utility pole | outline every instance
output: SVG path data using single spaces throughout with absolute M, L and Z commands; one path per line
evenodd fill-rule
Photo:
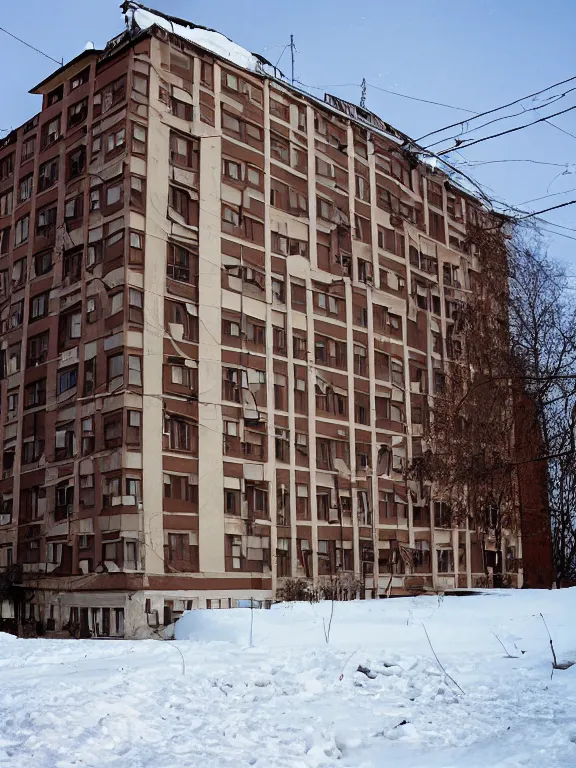
M 295 75 L 295 50 L 294 37 L 292 33 L 290 36 L 291 60 L 291 84 L 294 85 Z
M 365 108 L 366 106 L 366 97 L 367 85 L 366 80 L 367 79 L 363 78 L 361 84 L 361 92 L 360 107 Z

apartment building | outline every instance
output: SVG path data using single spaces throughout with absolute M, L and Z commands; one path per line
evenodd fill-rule
M 42 98 L 42 111 L 0 143 L 1 459 L 0 568 L 11 573 L 26 598 L 18 607 L 20 621 L 37 622 L 48 632 L 74 628 L 98 636 L 146 636 L 188 609 L 236 606 L 247 600 L 272 601 L 287 579 L 334 583 L 364 597 L 475 586 L 500 556 L 514 585 L 522 585 L 520 538 L 505 536 L 498 554 L 492 541 L 464 525 L 455 528 L 445 504 L 406 478 L 406 469 L 425 448 L 425 428 L 446 357 L 457 342 L 454 319 L 480 265 L 466 242 L 467 224 L 476 217 L 481 204 L 428 165 L 414 162 L 399 148 L 405 137 L 372 113 L 328 95 L 323 102 L 292 87 L 263 61 L 216 34 L 141 12 L 104 50 L 87 50 L 31 90 Z M 1 618 L 10 621 L 16 608 L 5 599 Z

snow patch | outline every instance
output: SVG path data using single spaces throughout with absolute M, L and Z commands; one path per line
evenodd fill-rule
M 256 71 L 259 63 L 257 58 L 246 49 L 233 42 L 221 33 L 200 28 L 192 28 L 172 22 L 162 17 L 138 8 L 134 13 L 135 22 L 142 29 L 146 29 L 156 24 L 158 26 L 191 42 L 196 44 L 245 69 Z

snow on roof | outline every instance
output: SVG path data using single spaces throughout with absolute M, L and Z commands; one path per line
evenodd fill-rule
M 247 70 L 256 71 L 258 64 L 258 58 L 246 49 L 229 40 L 226 36 L 218 32 L 198 27 L 188 27 L 171 21 L 149 11 L 134 8 L 134 19 L 137 25 L 143 30 L 155 25 L 213 52 L 219 56 Z

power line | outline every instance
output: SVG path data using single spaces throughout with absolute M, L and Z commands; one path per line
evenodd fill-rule
M 326 84 L 321 86 L 319 85 L 315 86 L 303 83 L 300 79 L 295 78 L 295 82 L 306 88 L 310 88 L 310 89 L 323 91 L 325 88 L 348 87 L 353 87 L 357 88 L 361 85 L 357 83 L 350 84 L 352 83 L 344 84 Z
M 369 87 L 393 95 L 423 103 L 425 103 L 461 111 L 468 112 L 471 114 L 477 114 L 470 110 L 438 102 L 411 96 L 394 91 L 385 89 L 379 86 L 368 83 L 365 84 Z M 329 84 L 313 86 L 296 79 L 295 81 L 306 88 L 309 88 L 315 90 L 324 90 L 325 88 L 348 87 L 362 88 L 362 83 L 334 84 Z
M 576 237 L 571 236 L 561 232 L 556 232 L 552 230 L 547 229 L 544 227 L 540 227 L 541 230 L 547 232 L 556 236 L 560 236 L 571 240 L 576 241 Z
M 474 167 L 490 164 L 505 163 L 529 163 L 550 166 L 566 168 L 573 166 L 576 167 L 576 163 L 568 164 L 570 163 L 557 163 L 527 159 L 498 159 L 500 160 L 484 161 L 466 160 L 465 163 Z
M 518 205 L 525 205 L 534 202 L 549 198 L 554 196 L 558 196 L 563 194 L 567 194 L 571 192 L 575 192 L 576 188 L 571 188 L 571 189 L 560 192 L 548 194 L 543 196 L 525 201 L 524 201 Z
M 576 90 L 576 88 L 571 88 L 563 93 L 550 98 L 545 105 L 540 105 L 528 109 L 524 109 L 520 112 L 495 118 L 473 128 L 470 128 L 458 134 L 443 139 L 426 146 L 429 147 L 438 146 L 436 145 L 455 139 L 459 144 L 460 137 L 469 133 L 474 132 L 482 128 L 499 121 L 511 119 L 518 116 L 522 116 L 531 111 L 539 111 L 543 106 L 547 107 L 560 100 L 570 93 Z
M 370 83 L 367 83 L 368 86 L 377 90 L 411 100 L 423 103 L 425 103 L 451 109 L 471 113 L 469 114 L 478 115 L 474 111 L 467 109 L 443 103 L 438 102 L 415 97 L 382 88 L 383 87 L 376 86 Z
M 517 104 L 530 98 L 533 98 L 553 88 L 576 80 L 576 75 L 565 80 L 556 83 L 541 90 L 515 100 L 506 104 L 480 113 L 476 113 L 474 118 L 470 118 L 470 120 L 485 116 Z M 424 135 L 417 139 L 416 142 L 419 142 L 428 137 L 463 124 L 470 121 L 468 120 L 464 120 L 448 125 Z
M 63 66 L 63 59 L 59 61 L 18 37 L 4 28 L 0 27 L 0 31 L 2 31 L 8 35 L 26 46 L 31 49 L 47 58 L 56 63 L 60 66 Z
M 461 150 L 476 144 L 511 133 L 519 131 L 539 123 L 546 122 L 548 118 L 557 116 L 571 111 L 576 109 L 576 105 L 566 109 L 539 119 L 530 123 L 478 139 L 459 144 L 448 149 L 438 152 L 439 156 L 449 153 L 455 149 Z
M 544 121 L 546 122 L 551 126 L 555 128 L 565 134 L 571 137 L 576 139 L 576 134 L 573 134 L 558 126 L 554 123 L 553 123 L 549 120 Z
M 561 204 L 537 211 L 532 213 L 522 212 L 526 214 L 516 220 L 521 221 L 550 211 L 555 210 L 572 205 L 572 204 L 576 204 L 576 200 L 571 200 L 573 201 L 568 201 Z M 549 224 L 551 222 L 545 222 Z M 562 226 L 560 225 L 554 225 L 557 226 Z

